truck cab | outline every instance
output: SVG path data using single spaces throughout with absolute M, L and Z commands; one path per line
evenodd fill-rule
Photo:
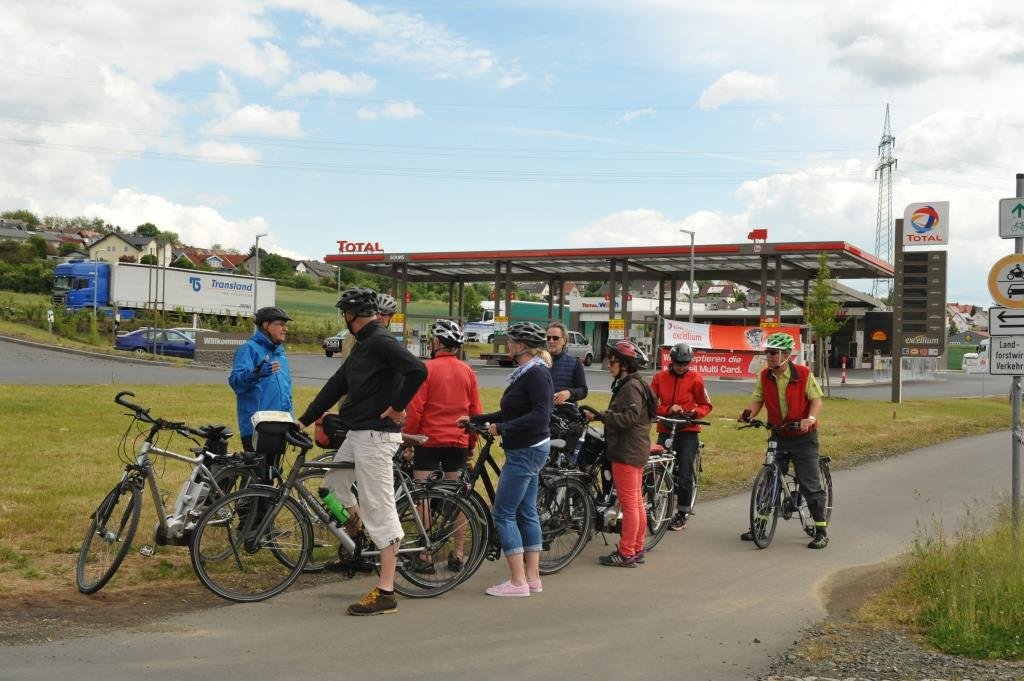
M 103 308 L 108 306 L 110 280 L 108 263 L 93 261 L 72 261 L 55 266 L 53 285 L 51 293 L 51 302 L 71 310 Z

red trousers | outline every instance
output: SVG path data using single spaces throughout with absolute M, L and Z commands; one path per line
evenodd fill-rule
M 633 556 L 643 550 L 647 529 L 647 520 L 641 488 L 643 471 L 641 467 L 619 462 L 612 462 L 611 466 L 613 481 L 618 495 L 622 516 L 619 552 L 622 556 Z

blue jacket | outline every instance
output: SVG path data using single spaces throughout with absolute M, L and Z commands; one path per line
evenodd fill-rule
M 262 331 L 256 330 L 251 338 L 238 348 L 234 355 L 232 368 L 228 381 L 237 396 L 237 407 L 239 434 L 242 438 L 251 435 L 254 430 L 250 417 L 257 411 L 272 410 L 292 412 L 292 386 L 288 361 L 283 344 L 275 346 Z M 280 371 L 262 378 L 257 375 L 257 368 L 265 358 L 268 363 L 275 361 L 280 362 Z
M 498 432 L 501 436 L 503 449 L 518 449 L 532 446 L 550 436 L 549 426 L 553 407 L 552 397 L 554 390 L 550 372 L 544 366 L 534 366 L 525 371 L 514 383 L 508 385 L 500 400 L 500 411 L 470 417 L 474 423 L 496 422 Z

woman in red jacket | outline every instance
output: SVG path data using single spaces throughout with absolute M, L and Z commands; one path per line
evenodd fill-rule
M 662 371 L 657 372 L 652 379 L 651 388 L 658 400 L 657 415 L 675 418 L 687 418 L 702 419 L 713 410 L 701 375 L 689 368 L 694 356 L 692 348 L 687 343 L 678 343 L 671 348 L 669 355 L 671 364 Z M 677 430 L 672 447 L 676 451 L 678 476 L 676 488 L 677 510 L 669 529 L 676 531 L 684 529 L 692 507 L 693 493 L 698 472 L 694 470 L 694 457 L 699 446 L 700 426 L 695 424 Z M 658 422 L 658 444 L 665 445 L 670 431 L 670 427 Z

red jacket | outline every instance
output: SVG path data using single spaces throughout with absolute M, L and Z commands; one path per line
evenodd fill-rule
M 809 413 L 810 405 L 806 392 L 810 371 L 808 367 L 790 362 L 789 366 L 790 378 L 786 388 L 787 413 L 784 419 L 782 415 L 776 379 L 771 369 L 765 368 L 761 373 L 760 378 L 765 406 L 770 424 L 778 426 L 784 423 L 799 421 L 807 417 Z M 780 437 L 793 437 L 805 435 L 805 432 L 785 429 L 778 432 Z M 817 422 L 812 422 L 810 430 L 816 430 Z
M 694 411 L 697 419 L 702 419 L 712 411 L 713 407 L 707 394 L 703 379 L 699 373 L 693 370 L 688 370 L 681 376 L 672 371 L 671 366 L 654 374 L 651 384 L 652 390 L 658 401 L 656 412 L 660 416 L 672 416 L 669 409 L 677 403 L 684 411 Z M 658 421 L 658 432 L 666 433 L 670 432 L 670 427 Z M 683 431 L 700 432 L 700 426 L 695 424 L 681 429 Z
M 468 365 L 451 354 L 441 354 L 426 363 L 428 375 L 407 407 L 407 418 L 403 428 L 404 432 L 429 436 L 425 447 L 467 447 L 470 443 L 469 436 L 464 429 L 456 425 L 456 420 L 462 416 L 482 413 L 476 376 Z

